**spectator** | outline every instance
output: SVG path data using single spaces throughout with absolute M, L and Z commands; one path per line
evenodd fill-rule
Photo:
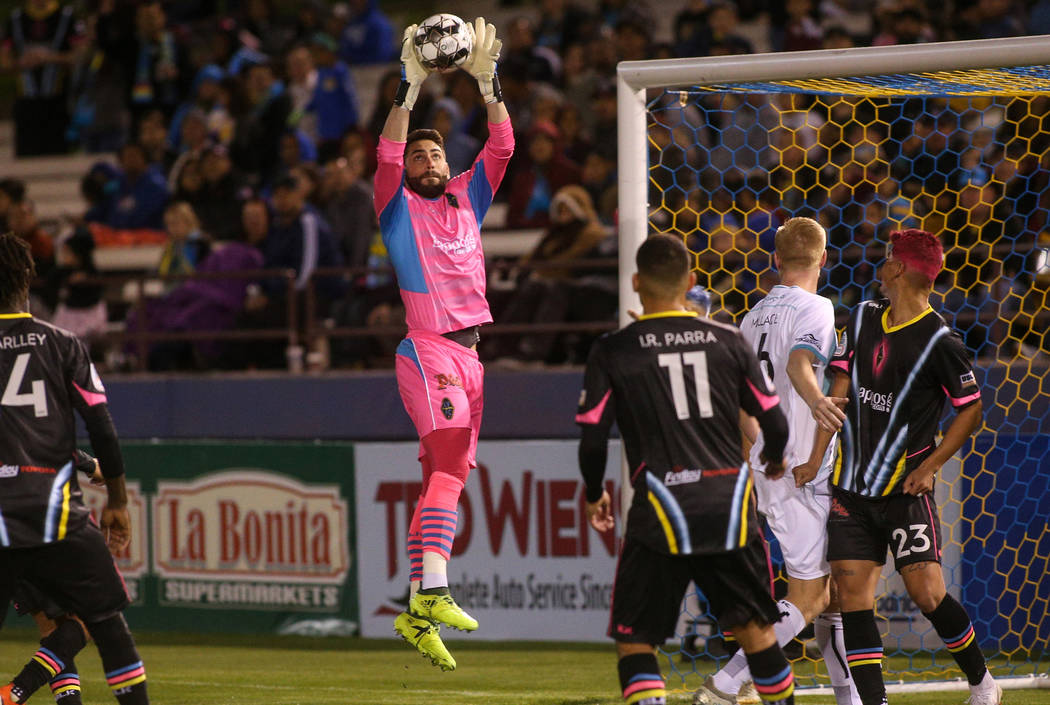
M 323 0 L 304 0 L 298 3 L 298 12 L 294 29 L 293 43 L 308 43 L 316 34 L 325 32 L 329 13 L 327 6 Z
M 168 237 L 159 262 L 157 271 L 161 276 L 192 273 L 209 250 L 209 243 L 201 232 L 199 220 L 192 207 L 186 202 L 174 202 L 164 210 L 164 224 Z
M 199 160 L 210 145 L 207 129 L 207 118 L 204 112 L 195 107 L 183 116 L 180 127 L 181 135 L 179 140 L 180 152 L 168 173 L 168 180 L 169 190 L 173 192 L 177 191 L 181 172 L 185 164 L 192 160 Z
M 700 57 L 709 55 L 710 37 L 710 30 L 708 24 L 709 0 L 689 0 L 685 7 L 675 16 L 673 28 L 676 54 L 680 57 Z
M 784 51 L 798 51 L 820 49 L 823 42 L 823 31 L 816 17 L 816 10 L 814 0 L 787 0 L 786 5 L 787 20 L 784 29 L 783 43 L 778 49 Z
M 316 142 L 318 136 L 317 129 L 317 116 L 309 111 L 317 85 L 318 73 L 310 50 L 304 46 L 296 46 L 286 56 L 286 68 L 288 92 L 292 105 L 289 124 L 294 126 Z
M 353 267 L 363 267 L 367 265 L 369 250 L 377 227 L 372 200 L 372 187 L 363 177 L 365 162 L 363 149 L 358 149 L 348 158 L 339 158 L 325 165 L 320 197 L 324 205 L 323 215 L 332 228 L 332 235 L 342 252 L 345 265 Z
M 210 240 L 232 240 L 237 232 L 237 224 L 241 211 L 240 202 L 244 185 L 242 177 L 234 169 L 226 148 L 218 144 L 204 152 L 200 165 L 202 181 L 202 192 L 193 207 L 200 220 L 200 226 Z
M 130 143 L 122 147 L 118 155 L 120 174 L 112 205 L 109 211 L 107 224 L 116 229 L 162 229 L 164 208 L 168 200 L 167 182 L 161 171 L 148 163 L 146 152 L 140 143 Z
M 352 76 L 347 65 L 337 57 L 335 40 L 327 35 L 318 33 L 314 36 L 311 43 L 314 62 L 317 68 L 317 77 L 314 93 L 308 108 L 317 116 L 318 152 L 322 161 L 327 161 L 338 153 L 340 139 L 348 130 L 356 128 L 359 118 L 356 93 Z
M 13 206 L 24 199 L 26 190 L 25 184 L 21 180 L 13 178 L 4 178 L 0 180 L 0 232 L 6 232 L 9 228 L 9 224 L 8 215 Z
M 52 312 L 50 322 L 57 326 L 70 331 L 83 340 L 104 332 L 108 321 L 106 302 L 102 298 L 103 287 L 99 283 L 84 281 L 98 274 L 94 259 L 94 240 L 87 227 L 77 227 L 72 234 L 60 243 L 56 258 L 56 266 L 48 275 L 42 295 L 42 299 Z
M 139 123 L 138 140 L 145 151 L 148 163 L 159 170 L 165 175 L 169 173 L 177 157 L 177 153 L 169 145 L 167 124 L 163 113 L 157 109 L 146 114 Z
M 843 27 L 836 25 L 828 26 L 824 31 L 822 48 L 827 49 L 841 49 L 850 48 L 856 46 L 853 36 Z
M 556 126 L 545 121 L 534 124 L 527 137 L 528 148 L 523 167 L 516 171 L 510 191 L 507 221 L 508 226 L 512 228 L 542 227 L 548 224 L 552 195 L 562 187 L 570 184 L 579 183 L 579 167 L 563 155 L 559 143 L 560 136 Z
M 617 202 L 618 188 L 616 178 L 616 164 L 611 150 L 603 146 L 595 149 L 587 154 L 581 170 L 581 184 L 587 192 L 596 209 L 599 220 L 605 225 L 610 226 L 614 224 Z
M 205 116 L 206 134 L 208 130 L 208 113 L 221 107 L 222 82 L 226 74 L 221 67 L 215 64 L 208 64 L 200 69 L 197 73 L 190 91 L 190 99 L 182 103 L 178 108 L 171 121 L 169 140 L 171 146 L 177 150 L 182 149 L 182 123 L 190 112 L 196 110 Z
M 352 66 L 371 64 L 379 64 L 394 60 L 400 51 L 400 37 L 395 35 L 394 27 L 389 19 L 379 8 L 378 0 L 348 0 L 348 20 L 339 41 L 339 54 L 341 59 Z
M 13 204 L 8 213 L 8 228 L 17 236 L 29 245 L 38 276 L 46 276 L 54 264 L 54 244 L 51 235 L 41 227 L 37 218 L 33 201 L 24 197 L 21 201 Z
M 536 43 L 540 46 L 548 47 L 564 56 L 567 47 L 597 32 L 597 18 L 585 9 L 576 4 L 566 0 L 542 0 L 540 7 L 540 20 L 535 32 Z
M 559 322 L 570 320 L 594 321 L 610 317 L 615 309 L 615 282 L 611 288 L 600 287 L 596 290 L 589 281 L 582 281 L 582 276 L 590 273 L 567 266 L 563 268 L 526 269 L 513 297 L 500 317 L 500 323 Z M 571 185 L 558 189 L 550 204 L 550 225 L 533 251 L 522 259 L 522 264 L 572 262 L 596 255 L 600 243 L 610 234 L 599 222 L 590 198 L 581 186 Z M 517 342 L 516 357 L 531 361 L 553 361 L 552 354 L 564 359 L 566 352 L 556 353 L 557 333 L 524 336 Z
M 322 176 L 318 167 L 313 163 L 306 162 L 297 165 L 288 171 L 288 175 L 294 179 L 299 193 L 306 205 L 312 208 L 317 208 L 321 202 L 321 188 Z
M 728 55 L 749 54 L 753 52 L 753 48 L 750 42 L 739 34 L 739 21 L 736 6 L 729 2 L 715 2 L 709 8 L 707 19 L 708 23 L 707 55 Z
M 257 63 L 244 68 L 244 85 L 247 102 L 245 114 L 240 116 L 231 147 L 231 155 L 235 164 L 243 173 L 251 175 L 258 181 L 265 182 L 273 178 L 279 159 L 279 144 L 291 111 L 291 101 L 282 84 L 275 80 L 270 63 Z
M 108 162 L 98 162 L 92 166 L 86 175 L 82 178 L 80 186 L 81 195 L 88 204 L 88 208 L 83 215 L 83 222 L 88 223 L 108 223 L 113 202 L 119 186 L 120 173 L 118 169 Z
M 649 58 L 650 49 L 652 38 L 648 26 L 633 15 L 626 15 L 617 22 L 614 35 L 617 55 L 619 61 L 642 60 Z
M 67 152 L 66 132 L 69 120 L 67 104 L 71 65 L 75 62 L 74 49 L 78 39 L 72 5 L 61 5 L 54 0 L 28 0 L 12 11 L 5 27 L 4 40 L 0 47 L 0 69 L 18 73 L 17 91 L 13 108 L 15 131 L 15 155 L 19 157 Z
M 528 80 L 554 84 L 559 79 L 561 72 L 561 57 L 554 49 L 536 43 L 534 24 L 527 17 L 517 17 L 507 24 L 503 54 L 504 58 L 519 61 L 527 68 Z
M 979 0 L 978 4 L 981 17 L 980 38 L 998 38 L 1020 36 L 1024 34 L 1025 29 L 1020 9 L 1010 0 Z
M 933 41 L 935 36 L 932 29 L 918 10 L 911 8 L 904 8 L 892 14 L 890 21 L 890 30 L 881 33 L 873 39 L 872 46 L 904 45 Z
M 313 163 L 317 161 L 317 151 L 313 143 L 301 130 L 289 130 L 282 135 L 279 148 L 280 166 L 281 173 L 286 173 L 295 167 L 305 163 Z
M 427 122 L 437 131 L 441 134 L 444 141 L 446 160 L 453 174 L 465 172 L 470 168 L 481 149 L 481 143 L 470 135 L 462 131 L 463 125 L 462 116 L 459 105 L 454 99 L 446 97 L 436 101 L 431 111 L 431 117 Z
M 246 0 L 243 4 L 244 12 L 242 24 L 242 29 L 248 36 L 242 38 L 243 43 L 250 45 L 252 50 L 266 56 L 275 56 L 281 54 L 292 40 L 294 35 L 291 27 L 285 26 L 276 20 L 274 8 L 272 0 Z

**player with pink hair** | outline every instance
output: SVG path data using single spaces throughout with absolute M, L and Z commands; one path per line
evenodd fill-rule
M 514 150 L 513 130 L 500 90 L 495 68 L 502 42 L 496 38 L 495 27 L 478 17 L 474 25 L 474 48 L 462 67 L 476 79 L 487 107 L 490 136 L 470 170 L 451 178 L 440 133 L 422 128 L 408 133 L 410 112 L 429 71 L 421 64 L 413 48 L 416 24 L 405 29 L 402 51 L 402 81 L 379 140 L 374 202 L 384 243 L 395 266 L 409 333 L 397 348 L 396 373 L 401 397 L 419 435 L 423 488 L 410 525 L 407 544 L 410 567 L 410 603 L 395 620 L 394 630 L 444 671 L 454 670 L 457 664 L 440 639 L 440 624 L 472 632 L 479 623 L 456 604 L 448 589 L 447 566 L 456 533 L 458 499 L 475 460 L 483 398 L 483 368 L 478 358 L 479 326 L 493 322 L 485 295 L 486 271 L 479 228 Z

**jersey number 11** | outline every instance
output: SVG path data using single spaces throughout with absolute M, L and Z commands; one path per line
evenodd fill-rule
M 709 385 L 706 351 L 692 351 L 683 353 L 663 353 L 658 355 L 658 362 L 661 367 L 667 368 L 670 378 L 672 396 L 677 416 L 681 420 L 689 419 L 691 415 L 686 390 L 686 377 L 684 366 L 691 366 L 700 418 L 708 418 L 714 416 Z

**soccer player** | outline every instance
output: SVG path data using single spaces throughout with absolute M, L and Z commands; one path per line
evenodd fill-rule
M 774 260 L 781 282 L 742 319 L 741 330 L 775 387 L 789 426 L 789 439 L 784 455 L 785 468 L 794 468 L 793 474 L 770 480 L 761 461 L 764 439 L 760 433 L 749 451 L 759 509 L 781 546 L 788 578 L 788 595 L 778 602 L 781 618 L 774 627 L 781 647 L 787 644 L 815 617 L 815 637 L 825 661 L 838 705 L 861 705 L 846 668 L 839 607 L 830 605 L 826 526 L 830 502 L 829 480 L 833 455 L 830 449 L 814 463 L 808 462 L 818 424 L 830 432 L 838 429 L 844 416 L 838 405 L 847 401 L 827 398 L 821 388 L 825 368 L 835 346 L 834 310 L 831 301 L 815 293 L 826 258 L 826 231 L 813 219 L 798 216 L 785 222 L 776 232 Z M 750 679 L 744 654 L 739 652 L 697 692 L 694 702 L 700 705 L 733 705 L 741 686 Z
M 379 140 L 374 202 L 384 243 L 393 262 L 406 311 L 408 334 L 396 350 L 396 373 L 400 395 L 421 439 L 419 457 L 422 467 L 423 489 L 410 524 L 407 544 L 410 567 L 410 600 L 408 609 L 395 619 L 395 631 L 443 670 L 452 671 L 457 664 L 440 639 L 439 623 L 467 631 L 477 629 L 477 621 L 457 605 L 449 592 L 446 566 L 455 537 L 458 499 L 474 462 L 483 404 L 483 369 L 476 350 L 480 325 L 493 322 L 485 296 L 486 272 L 479 228 L 514 150 L 513 131 L 496 76 L 496 64 L 502 43 L 496 36 L 495 27 L 479 17 L 474 24 L 475 44 L 463 67 L 476 79 L 487 107 L 490 137 L 470 170 L 451 179 L 440 133 L 424 129 L 407 133 L 411 108 L 428 73 L 412 49 L 416 26 L 405 29 L 401 58 L 404 76 Z
M 110 553 L 127 546 L 130 534 L 122 456 L 106 402 L 105 390 L 83 344 L 70 333 L 34 319 L 27 311 L 28 290 L 35 273 L 31 254 L 23 241 L 9 233 L 0 235 L 0 384 L 2 388 L 0 423 L 0 563 L 0 621 L 20 580 L 26 580 L 67 611 L 80 617 L 97 646 L 109 684 L 120 705 L 148 704 L 145 671 L 122 613 L 129 600 Z M 34 691 L 62 672 L 85 643 L 85 634 L 76 620 L 66 620 L 41 641 L 41 646 L 21 674 L 0 689 L 0 704 L 21 703 Z M 76 432 L 74 410 L 82 417 L 105 480 L 108 498 L 97 528 L 89 519 L 73 467 Z
M 720 324 L 685 308 L 685 293 L 695 282 L 691 256 L 679 238 L 655 234 L 638 247 L 633 281 L 644 311 L 638 320 L 621 330 L 601 337 L 594 345 L 588 361 L 576 421 L 581 427 L 579 461 L 586 488 L 586 511 L 595 530 L 606 531 L 613 527 L 610 495 L 603 488 L 609 430 L 614 420 L 619 426 L 635 492 L 616 574 L 609 634 L 617 643 L 619 680 L 627 705 L 663 705 L 667 696 L 654 649 L 674 633 L 680 604 L 690 579 L 700 586 L 721 626 L 732 628 L 746 655 L 758 691 L 765 702 L 793 703 L 794 675 L 771 626 L 781 617 L 770 593 L 767 562 L 751 497 L 751 474 L 743 456 L 738 426 L 741 409 L 758 420 L 766 438 L 767 473 L 783 473 L 782 454 L 787 438 L 787 423 L 751 349 L 735 327 Z
M 887 701 L 881 670 L 883 649 L 873 610 L 875 589 L 889 547 L 908 594 L 933 625 L 969 681 L 972 705 L 999 705 L 1002 692 L 988 671 L 966 609 L 946 590 L 940 563 L 942 541 L 938 514 L 933 495 L 936 471 L 959 450 L 982 421 L 981 396 L 967 350 L 959 337 L 928 304 L 933 284 L 944 263 L 940 239 L 928 232 L 913 229 L 891 232 L 888 254 L 877 275 L 885 299 L 862 302 L 853 312 L 830 364 L 832 397 L 850 397 L 832 476 L 832 501 L 828 523 L 828 557 L 841 602 L 847 661 L 863 705 L 881 705 Z M 956 412 L 939 445 L 935 439 L 946 399 Z M 821 457 L 831 435 L 820 429 L 810 458 Z

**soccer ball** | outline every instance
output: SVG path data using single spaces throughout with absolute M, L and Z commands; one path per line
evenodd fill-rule
M 418 25 L 414 40 L 416 51 L 421 63 L 428 69 L 443 71 L 451 71 L 466 61 L 473 47 L 473 36 L 467 23 L 457 16 L 445 12 L 427 18 Z

